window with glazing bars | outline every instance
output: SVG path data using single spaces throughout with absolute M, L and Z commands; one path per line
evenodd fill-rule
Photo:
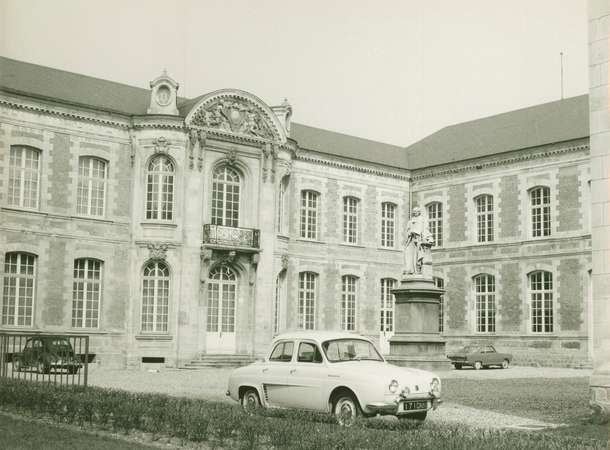
M 168 311 L 169 299 L 170 279 L 169 268 L 163 262 L 155 261 L 147 264 L 144 269 L 143 274 L 142 309 L 142 320 L 141 324 L 142 332 L 155 332 L 166 333 L 168 330 Z
M 394 289 L 395 283 L 395 279 L 386 278 L 382 278 L 380 285 L 380 332 L 393 332 L 394 316 L 394 296 L 392 293 L 392 289 Z
M 439 202 L 434 202 L 427 205 L 428 222 L 429 230 L 434 240 L 433 247 L 441 247 L 443 244 L 443 219 L 442 204 Z
M 207 332 L 214 332 L 233 333 L 235 330 L 235 319 L 237 284 L 237 277 L 234 271 L 226 265 L 222 265 L 212 270 L 209 275 L 208 284 Z
M 77 190 L 77 214 L 91 216 L 100 217 L 104 217 L 107 169 L 107 165 L 105 161 L 97 158 L 85 156 L 79 159 L 79 174 Z
M 81 258 L 74 260 L 73 283 L 72 320 L 72 327 L 77 328 L 97 328 L 99 319 L 100 303 L 102 291 L 102 262 L 94 259 Z
M 343 202 L 343 239 L 345 243 L 356 244 L 358 241 L 358 208 L 359 200 L 354 197 L 344 197 Z
M 551 236 L 551 213 L 550 192 L 550 188 L 543 186 L 530 189 L 531 222 L 532 230 L 532 237 Z
M 32 148 L 21 146 L 11 146 L 9 160 L 8 195 L 8 205 L 34 209 L 38 208 L 40 168 L 40 151 Z
M 174 189 L 174 166 L 171 160 L 167 156 L 159 155 L 151 160 L 148 167 L 147 182 L 146 218 L 150 220 L 158 220 L 171 221 L 173 217 Z
M 439 332 L 442 333 L 444 332 L 444 316 L 445 308 L 444 299 L 444 295 L 441 295 L 439 305 Z M 440 289 L 444 289 L 444 278 L 434 277 L 435 286 Z
M 477 225 L 477 238 L 478 242 L 490 242 L 494 240 L 494 212 L 493 197 L 490 195 L 481 195 L 475 198 Z
M 240 188 L 240 177 L 237 171 L 227 166 L 222 166 L 215 169 L 213 176 L 212 195 L 212 224 L 230 227 L 239 227 Z
M 552 333 L 554 328 L 553 295 L 553 277 L 551 272 L 545 271 L 537 271 L 529 274 L 530 305 L 531 315 L 531 330 L 535 333 Z
M 342 277 L 342 287 L 341 310 L 341 324 L 342 330 L 349 331 L 354 331 L 356 328 L 356 321 L 357 311 L 356 307 L 357 297 L 357 277 L 347 275 Z
M 299 285 L 298 298 L 299 302 L 298 307 L 298 326 L 302 329 L 315 329 L 315 307 L 317 291 L 317 274 L 310 272 L 301 272 L 299 275 Z
M 476 322 L 476 331 L 480 333 L 491 333 L 495 332 L 495 315 L 496 311 L 495 304 L 495 276 L 487 274 L 481 274 L 474 277 Z
M 388 248 L 393 248 L 395 244 L 395 217 L 396 205 L 388 202 L 381 203 L 381 246 Z
M 300 236 L 303 238 L 317 240 L 318 238 L 318 194 L 313 191 L 301 191 L 301 209 L 300 232 Z
M 5 254 L 3 289 L 2 316 L 2 325 L 30 327 L 33 323 L 33 310 L 35 295 L 36 273 L 36 256 L 30 254 L 17 252 L 13 252 Z

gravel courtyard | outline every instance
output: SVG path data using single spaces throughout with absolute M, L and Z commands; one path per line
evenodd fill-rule
M 110 370 L 92 365 L 89 372 L 89 384 L 97 386 L 143 392 L 150 392 L 227 402 L 232 402 L 225 395 L 228 377 L 232 369 L 206 369 L 196 370 L 174 369 L 162 369 L 158 372 L 142 371 Z M 474 427 L 491 428 L 514 428 L 535 429 L 541 427 L 550 427 L 558 425 L 512 415 L 477 409 L 450 403 L 444 403 L 438 410 L 429 413 L 428 418 L 431 422 L 458 423 Z M 488 379 L 532 378 L 560 378 L 589 377 L 592 371 L 585 369 L 513 367 L 507 370 L 493 369 L 477 371 L 469 369 L 438 372 L 441 379 L 460 378 L 477 380 Z

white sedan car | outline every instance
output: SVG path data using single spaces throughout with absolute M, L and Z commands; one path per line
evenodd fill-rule
M 304 331 L 280 335 L 273 340 L 270 352 L 266 360 L 233 370 L 229 379 L 227 395 L 240 403 L 247 412 L 261 407 L 278 408 L 294 408 L 328 412 L 335 415 L 340 424 L 350 426 L 358 416 L 390 415 L 423 421 L 430 409 L 436 409 L 440 403 L 441 383 L 439 377 L 428 371 L 398 367 L 387 363 L 368 338 L 349 333 Z

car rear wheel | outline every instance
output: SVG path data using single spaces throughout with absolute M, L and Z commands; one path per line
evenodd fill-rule
M 13 370 L 17 372 L 21 372 L 23 369 L 22 365 L 21 360 L 18 356 L 13 356 Z
M 425 420 L 427 416 L 427 411 L 422 411 L 424 412 L 420 412 L 404 415 L 399 416 L 397 417 L 401 420 L 410 420 L 420 422 L 426 421 Z
M 483 366 L 481 361 L 476 361 L 474 364 L 474 369 L 477 370 L 483 369 L 482 368 Z
M 509 368 L 509 361 L 508 359 L 504 359 L 502 363 L 502 368 L 505 369 Z
M 462 368 L 462 364 L 454 364 L 454 368 L 458 370 L 461 370 Z
M 256 390 L 252 388 L 248 388 L 244 393 L 241 399 L 241 403 L 242 407 L 247 414 L 252 414 L 261 407 L 260 399 Z
M 50 373 L 50 367 L 42 361 L 38 363 L 37 368 L 37 372 L 39 373 L 46 374 Z
M 360 415 L 360 409 L 357 401 L 351 393 L 341 393 L 336 397 L 333 408 L 333 413 L 339 425 L 347 427 L 352 426 Z

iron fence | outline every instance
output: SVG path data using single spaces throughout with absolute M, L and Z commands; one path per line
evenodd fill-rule
M 9 378 L 65 385 L 78 385 L 87 386 L 88 372 L 88 365 L 91 356 L 89 352 L 89 336 L 74 336 L 46 334 L 0 333 L 0 378 Z

